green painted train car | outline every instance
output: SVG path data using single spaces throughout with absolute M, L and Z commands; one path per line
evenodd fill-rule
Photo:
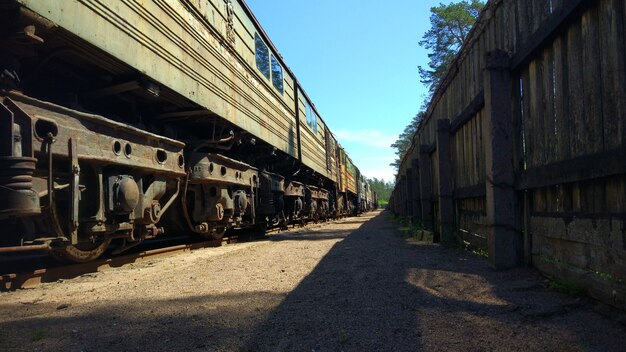
M 99 256 L 114 241 L 119 253 L 145 239 L 169 233 L 189 233 L 218 239 L 230 228 L 283 226 L 293 221 L 316 220 L 346 214 L 359 205 L 358 170 L 346 154 L 244 1 L 228 0 L 8 0 L 0 3 L 0 164 L 0 195 L 9 200 L 0 206 L 0 223 L 8 232 L 0 238 L 0 252 L 44 249 L 71 261 L 87 261 Z

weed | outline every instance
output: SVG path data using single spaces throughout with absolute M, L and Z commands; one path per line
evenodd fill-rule
M 489 257 L 489 253 L 486 249 L 482 248 L 475 248 L 477 249 L 472 249 L 471 252 L 482 257 L 487 258 Z
M 550 280 L 549 287 L 563 293 L 573 296 L 581 296 L 585 291 L 577 284 L 573 281 L 568 279 L 562 278 L 551 278 Z
M 555 258 L 550 257 L 542 254 L 541 256 L 540 254 L 540 261 L 544 263 L 549 263 L 559 265 L 561 265 L 561 261 Z
M 607 281 L 619 281 L 611 274 L 603 272 L 596 271 L 594 274 Z
M 35 342 L 38 341 L 42 340 L 45 336 L 45 331 L 41 329 L 39 329 L 31 332 L 31 341 Z
M 489 253 L 487 249 L 485 248 L 474 245 L 469 242 L 466 241 L 459 237 L 457 237 L 457 243 L 451 247 L 453 248 L 460 251 L 470 252 L 474 254 L 482 257 L 487 258 L 489 257 Z
M 404 218 L 396 216 L 394 219 L 399 225 L 398 230 L 400 236 L 409 239 L 413 239 L 417 241 L 428 242 L 433 242 L 433 236 L 432 232 L 428 231 L 424 228 L 422 224 L 419 220 L 415 221 L 408 218 Z
M 342 328 L 339 332 L 339 336 L 338 337 L 340 344 L 344 344 L 345 343 L 349 340 L 349 336 L 347 332 L 343 329 Z

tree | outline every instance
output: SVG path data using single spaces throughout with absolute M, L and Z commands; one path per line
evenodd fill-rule
M 393 190 L 394 186 L 393 182 L 386 182 L 382 179 L 373 178 L 368 180 L 372 189 L 376 194 L 378 198 L 378 202 L 381 207 L 388 204 L 389 199 Z
M 429 95 L 423 103 L 418 114 L 414 116 L 412 120 L 391 146 L 395 150 L 398 157 L 390 166 L 398 168 L 403 157 L 410 146 L 413 137 L 419 126 L 420 121 L 425 117 L 428 104 L 439 83 L 446 75 L 455 56 L 460 49 L 477 19 L 485 3 L 480 0 L 465 0 L 445 5 L 441 3 L 436 7 L 431 7 L 431 29 L 425 33 L 419 44 L 429 50 L 429 69 L 419 67 L 420 81 L 428 87 Z
M 429 69 L 419 68 L 419 73 L 421 77 L 421 82 L 428 86 L 430 94 L 432 95 L 440 82 L 446 74 L 456 54 L 459 50 L 477 19 L 481 10 L 484 6 L 484 2 L 480 0 L 471 0 L 471 2 L 465 0 L 444 6 L 441 2 L 439 6 L 431 8 L 431 29 L 425 33 L 419 44 L 429 50 Z
M 391 146 L 392 148 L 396 149 L 395 153 L 397 157 L 395 161 L 389 165 L 397 169 L 400 165 L 400 163 L 406 152 L 410 147 L 412 142 L 412 137 L 416 132 L 418 128 L 419 124 L 421 120 L 425 115 L 425 111 L 421 111 L 421 112 L 415 115 L 410 123 L 405 127 L 404 131 L 400 134 L 398 138 Z

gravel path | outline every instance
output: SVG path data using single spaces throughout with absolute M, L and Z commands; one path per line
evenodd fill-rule
M 371 213 L 360 217 L 346 219 L 317 228 L 287 232 L 262 241 L 205 249 L 87 275 L 58 283 L 44 284 L 34 289 L 0 294 L 0 351 L 172 351 L 176 350 L 219 351 L 421 351 L 624 351 L 626 347 L 626 327 L 596 313 L 593 303 L 561 294 L 548 289 L 544 280 L 534 272 L 526 269 L 498 272 L 489 269 L 484 259 L 469 253 L 430 244 L 411 242 L 396 235 L 396 226 L 385 213 Z

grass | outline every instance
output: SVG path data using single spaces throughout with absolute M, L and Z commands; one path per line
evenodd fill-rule
M 423 226 L 420 221 L 413 222 L 407 218 L 402 218 L 392 214 L 392 218 L 399 224 L 398 230 L 400 235 L 404 238 L 411 239 L 422 242 L 433 242 L 433 235 L 431 231 L 426 230 Z
M 584 289 L 574 282 L 574 281 L 563 278 L 554 278 L 554 277 L 550 279 L 549 287 L 560 292 L 573 296 L 580 296 L 584 294 Z

